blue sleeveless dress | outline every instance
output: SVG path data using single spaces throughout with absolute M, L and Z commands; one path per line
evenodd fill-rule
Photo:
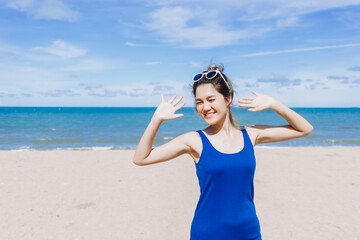
M 245 128 L 241 129 L 244 141 L 244 147 L 240 152 L 227 154 L 220 152 L 214 148 L 204 133 L 200 130 L 196 131 L 200 134 L 203 146 L 202 152 L 198 163 L 195 162 L 200 189 L 200 195 L 192 222 L 191 227 L 190 240 L 261 240 L 260 226 L 253 201 L 254 195 L 254 191 L 253 182 L 256 163 L 253 146 Z

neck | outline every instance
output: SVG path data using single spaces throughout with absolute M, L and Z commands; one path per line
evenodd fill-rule
M 231 131 L 232 131 L 236 128 L 231 124 L 229 113 L 230 112 L 228 112 L 223 120 L 216 124 L 209 127 L 209 129 L 212 134 L 216 134 L 220 132 L 221 132 L 226 135 L 230 135 Z

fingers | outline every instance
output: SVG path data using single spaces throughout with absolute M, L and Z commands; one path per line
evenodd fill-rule
M 255 107 L 253 105 L 249 104 L 240 104 L 237 106 L 246 108 Z
M 250 97 L 246 98 L 242 98 L 242 100 L 249 100 L 247 101 L 251 100 L 254 100 L 254 98 Z M 241 101 L 240 99 L 239 101 Z
M 244 105 L 249 105 L 249 104 L 253 103 L 253 99 L 251 99 L 243 98 L 242 100 L 238 100 L 238 103 Z
M 253 110 L 256 106 L 254 103 L 250 102 L 239 101 L 239 102 L 238 106 L 241 107 L 253 108 Z
M 183 98 L 183 96 L 180 96 L 174 103 L 174 99 L 175 100 L 177 96 L 175 95 L 167 102 L 173 105 L 174 106 L 176 106 Z
M 184 107 L 186 103 L 184 101 L 183 103 L 179 105 L 176 107 L 175 106 L 175 111 L 177 111 L 183 107 L 183 105 Z
M 178 100 L 176 100 L 173 104 L 174 106 L 178 104 L 183 98 L 183 96 L 180 96 Z
M 176 95 L 174 95 L 168 102 L 168 103 L 172 103 L 176 97 Z
M 238 103 L 249 104 L 253 102 L 252 100 L 239 100 Z
M 183 96 L 181 96 L 176 100 L 175 100 L 177 96 L 175 94 L 169 101 L 168 99 L 168 103 L 172 105 L 175 109 L 175 111 L 176 111 L 182 108 L 185 104 L 185 102 L 184 102 L 179 105 L 178 105 L 183 98 Z M 161 93 L 162 101 L 165 101 L 163 93 Z M 179 106 L 176 106 L 177 105 Z
M 254 100 L 255 99 L 250 97 L 248 98 L 243 98 L 240 100 L 238 100 L 238 103 L 248 104 L 253 102 Z
M 176 119 L 184 116 L 184 114 L 175 114 L 174 117 L 174 119 Z

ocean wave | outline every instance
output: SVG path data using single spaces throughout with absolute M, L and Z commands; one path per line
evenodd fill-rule
M 27 146 L 23 146 L 16 149 L 0 149 L 0 151 L 22 152 L 27 151 L 106 151 L 127 150 L 136 150 L 136 147 L 128 147 L 110 146 L 98 147 L 100 146 L 84 147 L 70 147 L 58 148 L 60 147 L 52 148 L 34 148 Z M 360 147 L 358 146 L 333 145 L 329 146 L 329 145 L 324 146 L 324 145 L 302 146 L 272 146 L 260 145 L 256 145 L 255 149 L 277 149 L 298 148 L 329 148 L 350 147 Z
M 0 151 L 13 151 L 15 152 L 20 151 L 18 152 L 27 151 L 103 151 L 122 150 L 134 150 L 137 148 L 135 147 L 129 147 L 109 146 L 105 146 L 99 147 L 99 146 L 79 147 L 56 147 L 50 148 L 23 146 L 20 147 L 15 149 L 0 149 Z
M 68 139 L 56 138 L 57 139 L 51 138 L 41 138 L 43 139 L 39 139 L 33 140 L 33 142 L 38 143 L 67 143 L 71 142 L 69 143 L 79 142 L 82 140 L 80 139 L 72 138 Z
M 360 139 L 329 139 L 325 140 L 326 143 L 337 144 L 354 144 L 359 143 L 360 145 Z

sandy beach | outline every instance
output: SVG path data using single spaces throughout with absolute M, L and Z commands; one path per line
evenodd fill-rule
M 0 239 L 9 240 L 43 239 L 70 240 L 80 239 L 89 240 L 184 240 L 189 239 L 190 226 L 199 195 L 199 189 L 194 162 L 189 156 L 185 155 L 167 162 L 140 167 L 132 163 L 133 150 L 111 151 L 0 151 Z M 264 240 L 273 240 L 286 239 L 303 240 L 360 239 L 359 217 L 360 209 L 360 147 L 326 147 L 268 148 L 256 147 L 255 151 L 257 162 L 255 177 L 255 203 Z

